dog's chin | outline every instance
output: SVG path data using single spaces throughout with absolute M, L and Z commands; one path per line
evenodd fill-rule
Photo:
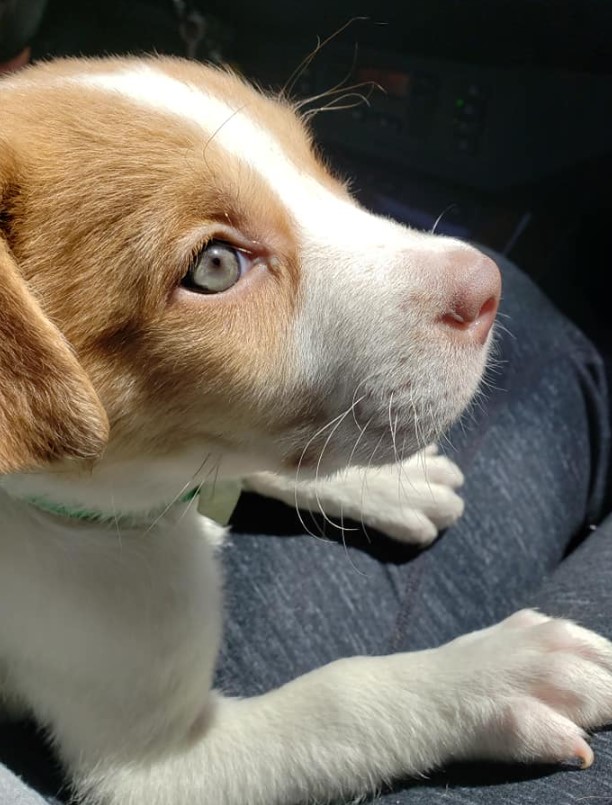
M 289 461 L 285 463 L 284 470 L 299 469 L 299 477 L 332 474 L 350 466 L 373 467 L 402 461 L 445 436 L 471 405 L 478 392 L 487 368 L 492 340 L 490 336 L 482 347 L 459 349 L 455 345 L 440 351 L 423 352 L 406 373 L 406 362 L 400 363 L 396 354 L 379 361 L 379 369 L 365 380 L 349 372 L 341 380 L 331 379 L 325 406 L 325 421 L 306 423 L 293 436 Z M 363 371 L 367 372 L 374 362 L 370 361 Z
M 313 433 L 290 463 L 290 469 L 299 470 L 299 478 L 334 474 L 350 466 L 369 467 L 383 466 L 405 460 L 417 452 L 445 437 L 452 427 L 470 407 L 479 389 L 483 373 L 480 369 L 463 377 L 463 383 L 445 385 L 435 393 L 394 390 L 380 388 L 364 397 L 359 408 L 330 418 L 330 427 Z
M 460 417 L 470 399 L 466 399 L 463 404 L 450 407 L 431 408 L 419 416 L 413 409 L 407 409 L 399 415 L 389 417 L 388 410 L 380 410 L 380 417 L 374 422 L 371 418 L 367 426 L 362 426 L 352 418 L 338 425 L 334 433 L 315 434 L 300 448 L 292 452 L 289 460 L 284 461 L 280 470 L 282 474 L 292 474 L 302 480 L 335 474 L 350 467 L 374 467 L 388 465 L 402 461 L 440 439 Z

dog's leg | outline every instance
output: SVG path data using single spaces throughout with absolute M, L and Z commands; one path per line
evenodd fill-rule
M 439 454 L 433 446 L 400 463 L 376 468 L 350 468 L 335 476 L 297 482 L 292 478 L 265 472 L 250 476 L 244 482 L 244 489 L 283 501 L 289 505 L 330 516 L 350 518 L 380 531 L 397 540 L 425 546 L 431 543 L 443 529 L 453 524 L 463 513 L 463 501 L 455 491 L 463 482 L 462 472 L 451 460 Z
M 95 526 L 46 528 L 9 531 L 0 568 L 0 606 L 11 615 L 2 622 L 2 644 L 12 659 L 4 674 L 7 684 L 48 730 L 84 801 L 109 805 L 301 805 L 366 794 L 392 779 L 422 773 L 456 758 L 480 758 L 561 761 L 577 756 L 587 765 L 592 757 L 581 730 L 612 719 L 612 647 L 606 640 L 573 625 L 529 612 L 436 649 L 409 654 L 345 659 L 323 667 L 259 697 L 234 701 L 210 691 L 219 639 L 221 609 L 214 548 L 220 529 L 191 510 L 162 527 L 116 534 Z
M 247 700 L 211 699 L 207 717 L 197 724 L 183 745 L 160 746 L 140 755 L 136 746 L 107 762 L 97 756 L 89 774 L 80 759 L 78 777 L 83 791 L 90 792 L 93 801 L 123 805 L 287 805 L 329 802 L 365 794 L 396 778 L 423 773 L 450 760 L 484 758 L 533 762 L 562 762 L 578 758 L 583 766 L 591 765 L 593 755 L 582 730 L 603 723 L 612 716 L 612 644 L 571 623 L 524 611 L 493 627 L 462 637 L 438 649 L 409 654 L 341 660 L 304 676 L 272 692 Z M 112 718 L 112 711 L 105 710 L 105 720 Z

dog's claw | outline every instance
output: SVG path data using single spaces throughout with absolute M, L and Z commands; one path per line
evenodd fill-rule
M 576 743 L 575 752 L 575 756 L 580 762 L 580 769 L 585 770 L 591 767 L 594 761 L 594 753 L 592 749 L 589 745 L 583 738 L 579 738 Z

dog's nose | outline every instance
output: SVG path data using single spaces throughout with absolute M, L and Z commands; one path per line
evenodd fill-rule
M 438 318 L 442 325 L 451 329 L 464 340 L 484 344 L 492 326 L 498 308 L 501 291 L 501 275 L 495 262 L 485 255 L 474 250 L 457 250 L 456 254 L 450 256 L 449 281 L 446 311 Z

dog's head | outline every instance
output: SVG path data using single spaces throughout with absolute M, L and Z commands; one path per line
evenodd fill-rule
M 227 473 L 257 469 L 294 470 L 298 463 L 328 471 L 349 463 L 391 462 L 396 448 L 408 454 L 439 435 L 461 412 L 477 388 L 484 367 L 500 290 L 498 270 L 488 258 L 461 242 L 416 232 L 363 210 L 314 153 L 309 134 L 290 106 L 265 97 L 229 73 L 177 60 L 114 60 L 62 62 L 31 68 L 0 85 L 0 473 L 36 468 L 105 467 L 141 461 L 143 466 L 168 459 L 193 473 L 208 455 Z

